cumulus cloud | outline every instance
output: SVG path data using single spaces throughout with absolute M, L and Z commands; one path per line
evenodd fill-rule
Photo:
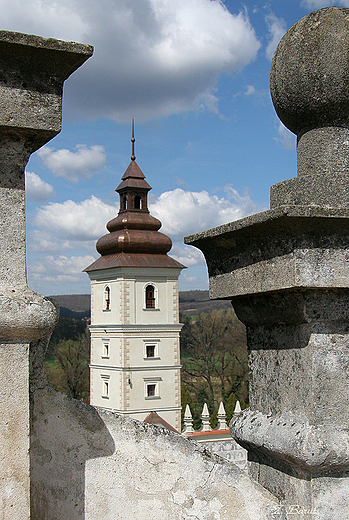
M 289 150 L 294 150 L 296 145 L 296 140 L 295 135 L 291 132 L 284 126 L 282 122 L 279 123 L 278 131 L 279 137 L 274 139 L 279 143 L 286 149 Z
M 2 28 L 38 34 L 43 36 L 85 42 L 95 46 L 94 56 L 67 83 L 65 93 L 65 118 L 83 115 L 87 118 L 106 117 L 121 122 L 128 122 L 132 114 L 138 121 L 180 113 L 201 105 L 216 112 L 218 99 L 214 96 L 214 88 L 220 74 L 239 70 L 256 58 L 260 44 L 245 12 L 231 14 L 221 0 L 101 0 L 97 3 L 93 0 L 60 0 L 28 0 L 23 4 L 22 0 L 14 0 L 10 3 L 4 0 L 0 0 Z
M 36 262 L 32 263 L 28 266 L 28 272 L 31 282 L 50 282 L 50 285 L 58 285 L 62 283 L 74 283 L 79 282 L 82 278 L 82 271 L 95 260 L 95 257 L 91 255 L 69 257 L 62 255 L 56 256 L 48 255 L 43 258 L 37 259 Z
M 250 85 L 247 85 L 247 86 L 246 90 L 244 94 L 246 95 L 244 96 L 249 96 L 255 94 L 256 90 L 254 86 Z
M 32 252 L 47 253 L 60 253 L 74 248 L 75 244 L 72 240 L 66 239 L 62 236 L 58 238 L 56 234 L 47 230 L 41 229 L 31 229 L 27 234 L 27 247 L 28 251 Z M 91 247 L 91 242 L 87 242 L 87 248 Z M 79 243 L 79 247 L 83 247 L 85 244 Z
M 332 6 L 335 5 L 339 6 L 338 5 L 346 7 L 349 7 L 349 0 L 343 0 L 339 2 L 335 0 L 302 0 L 301 5 L 307 8 L 312 9 L 318 9 L 324 7 Z
M 64 177 L 72 182 L 77 183 L 80 178 L 89 178 L 101 168 L 105 164 L 106 158 L 104 147 L 99 145 L 94 145 L 89 148 L 85 145 L 79 145 L 75 147 L 75 153 L 67 149 L 54 150 L 51 146 L 45 146 L 36 152 L 46 167 L 57 176 Z
M 25 181 L 26 195 L 36 202 L 47 202 L 54 192 L 53 186 L 46 182 L 41 179 L 39 175 L 35 174 L 34 172 L 30 172 L 26 171 L 25 174 Z
M 37 213 L 33 219 L 32 224 L 37 228 L 48 231 L 64 238 L 64 240 L 84 241 L 95 240 L 107 232 L 105 228 L 106 223 L 111 219 L 116 216 L 117 211 L 114 205 L 109 204 L 94 196 L 90 196 L 92 197 L 81 202 L 76 202 L 69 200 L 62 203 L 50 203 L 37 209 Z
M 226 198 L 215 195 L 210 195 L 207 191 L 195 192 L 186 191 L 180 188 L 163 193 L 149 204 L 150 213 L 160 219 L 163 225 L 161 231 L 169 235 L 173 241 L 173 247 L 170 255 L 188 267 L 205 264 L 201 251 L 183 244 L 184 236 L 223 224 L 255 212 L 260 209 L 251 199 L 248 194 L 241 196 L 232 186 L 226 186 Z M 105 228 L 106 223 L 117 214 L 117 208 L 93 196 L 79 203 L 69 200 L 62 203 L 50 203 L 37 209 L 37 212 L 31 223 L 35 228 L 28 235 L 28 250 L 44 253 L 54 253 L 76 248 L 76 242 L 79 248 L 84 248 L 93 254 L 96 240 L 107 232 Z M 45 265 L 40 261 L 35 265 L 40 266 Z M 32 273 L 39 273 L 37 266 Z
M 253 202 L 248 194 L 241 196 L 233 187 L 229 186 L 226 189 L 227 198 L 220 198 L 215 195 L 211 195 L 206 191 L 196 192 L 186 191 L 180 188 L 162 193 L 158 198 L 149 205 L 151 214 L 160 219 L 163 225 L 163 231 L 171 236 L 175 237 L 188 235 L 194 233 L 210 228 L 241 218 L 258 210 L 257 205 Z
M 197 265 L 204 265 L 205 261 L 203 253 L 195 247 L 183 245 L 183 242 L 174 242 L 173 246 L 171 250 L 170 255 L 178 261 L 187 267 L 191 267 Z
M 266 57 L 270 60 L 272 59 L 277 46 L 280 40 L 286 31 L 286 25 L 285 21 L 281 18 L 276 17 L 273 13 L 265 17 L 268 28 L 269 36 L 269 42 L 266 49 Z

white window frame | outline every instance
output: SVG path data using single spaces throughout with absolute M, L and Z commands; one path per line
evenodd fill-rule
M 102 342 L 102 353 L 101 357 L 104 359 L 109 359 L 110 357 L 110 340 L 108 339 L 103 339 Z
M 159 346 L 160 340 L 158 339 L 156 340 L 143 340 L 144 342 L 144 358 L 145 360 L 149 360 L 160 359 L 159 354 Z M 148 357 L 147 354 L 147 347 L 150 346 L 155 346 L 154 357 Z
M 145 398 L 146 400 L 161 399 L 160 392 L 160 381 L 163 379 L 160 377 L 153 377 L 149 378 L 144 378 L 144 392 Z M 148 396 L 148 387 L 151 385 L 155 385 L 155 395 Z
M 105 399 L 109 399 L 110 395 L 110 376 L 108 375 L 101 375 L 102 385 L 102 398 Z

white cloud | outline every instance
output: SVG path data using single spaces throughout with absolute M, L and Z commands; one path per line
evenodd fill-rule
M 180 188 L 163 193 L 157 198 L 151 200 L 149 207 L 151 214 L 159 218 L 163 225 L 160 231 L 170 236 L 173 241 L 173 247 L 169 254 L 187 267 L 205 264 L 203 254 L 197 248 L 183 245 L 183 238 L 188 235 L 233 221 L 256 212 L 261 209 L 251 199 L 248 194 L 241 196 L 231 185 L 225 188 L 227 198 L 220 198 L 215 195 L 211 195 L 206 191 L 196 192 L 186 191 Z
M 62 203 L 51 203 L 45 206 L 38 208 L 32 224 L 41 230 L 45 230 L 58 235 L 64 240 L 84 241 L 95 240 L 107 232 L 105 228 L 107 222 L 111 219 L 116 216 L 117 212 L 115 206 L 109 204 L 94 196 L 79 203 L 69 200 Z
M 280 40 L 286 31 L 286 25 L 285 21 L 281 18 L 276 17 L 273 13 L 265 17 L 268 28 L 269 34 L 269 40 L 270 40 L 266 49 L 266 57 L 270 60 L 272 59 L 277 46 Z
M 339 2 L 335 0 L 302 0 L 301 5 L 307 8 L 312 9 L 319 9 L 323 7 L 326 7 L 334 5 L 338 6 L 338 5 L 346 7 L 349 7 L 349 0 L 343 0 Z
M 254 86 L 250 85 L 247 85 L 247 88 L 244 94 L 246 95 L 244 96 L 247 96 L 255 94 L 256 90 Z
M 295 134 L 294 134 L 285 127 L 281 121 L 278 128 L 278 133 L 280 137 L 275 139 L 278 143 L 282 144 L 283 147 L 288 150 L 294 150 L 296 145 L 296 139 Z
M 39 175 L 35 174 L 34 172 L 30 172 L 26 171 L 25 174 L 25 183 L 26 195 L 32 199 L 37 202 L 47 202 L 54 192 L 53 186 L 46 182 L 41 179 Z
M 64 177 L 73 182 L 78 182 L 79 178 L 89 178 L 101 168 L 105 164 L 106 158 L 103 146 L 98 145 L 94 145 L 89 148 L 85 145 L 77 145 L 75 153 L 67 149 L 60 149 L 55 151 L 51 146 L 45 146 L 36 152 L 46 167 L 50 170 L 57 176 Z
M 241 196 L 233 187 L 227 186 L 226 191 L 228 198 L 220 198 L 215 195 L 211 195 L 206 191 L 196 192 L 186 191 L 180 188 L 170 191 L 162 193 L 156 200 L 150 203 L 149 207 L 151 214 L 160 219 L 163 225 L 163 231 L 172 237 L 181 237 L 204 230 L 241 218 L 258 210 L 257 205 L 253 202 L 248 194 Z
M 183 244 L 184 236 L 223 224 L 255 212 L 259 209 L 248 194 L 242 196 L 230 186 L 226 186 L 227 198 L 220 198 L 205 191 L 197 192 L 185 191 L 179 188 L 163 193 L 149 204 L 150 213 L 159 218 L 163 225 L 161 231 L 169 235 L 173 241 L 173 247 L 170 254 L 186 266 L 203 265 L 204 261 L 202 253 L 198 250 Z M 50 203 L 37 209 L 37 213 L 31 223 L 35 228 L 28 233 L 28 250 L 51 254 L 47 258 L 51 259 L 46 265 L 44 261 L 37 261 L 35 269 L 31 267 L 31 273 L 39 275 L 39 269 L 44 269 L 52 263 L 56 253 L 76 248 L 78 242 L 79 249 L 84 248 L 92 253 L 95 249 L 96 240 L 107 233 L 105 227 L 107 222 L 118 214 L 116 208 L 96 197 L 92 197 L 79 203 L 69 200 L 62 203 Z M 67 257 L 60 256 L 59 264 Z
M 231 14 L 220 0 L 103 0 L 97 2 L 93 0 L 28 0 L 24 3 L 20 0 L 0 0 L 2 29 L 39 34 L 43 36 L 85 42 L 95 46 L 95 54 L 67 83 L 65 93 L 65 118 L 83 115 L 88 118 L 105 117 L 122 122 L 129 122 L 131 114 L 139 121 L 184 112 L 202 105 L 213 111 L 218 111 L 214 88 L 218 77 L 223 73 L 239 70 L 256 58 L 260 46 L 246 13 Z
M 198 249 L 192 246 L 187 246 L 180 242 L 175 242 L 169 254 L 173 257 L 178 261 L 187 267 L 191 267 L 197 265 L 205 265 L 205 261 L 203 253 Z
M 91 255 L 66 257 L 62 255 L 58 256 L 49 255 L 43 258 L 37 259 L 36 262 L 32 263 L 28 266 L 28 272 L 31 282 L 49 282 L 53 285 L 57 285 L 68 282 L 71 283 L 79 282 L 85 275 L 81 272 L 96 259 Z
M 196 289 L 198 286 L 198 284 L 202 284 L 202 280 L 196 276 L 188 276 L 185 271 L 181 274 L 181 280 L 180 278 L 181 285 L 184 284 L 187 286 L 191 286 Z M 207 287 L 201 287 L 201 289 L 208 289 L 208 281 L 207 279 L 206 286 Z M 184 289 L 187 290 L 189 289 Z
M 62 237 L 58 240 L 57 236 L 53 233 L 46 230 L 40 229 L 34 229 L 27 232 L 27 247 L 28 251 L 32 252 L 49 253 L 59 253 L 73 248 L 72 242 Z

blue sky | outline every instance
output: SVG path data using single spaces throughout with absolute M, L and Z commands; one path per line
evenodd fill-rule
M 28 280 L 30 287 L 46 295 L 90 292 L 88 276 L 81 271 L 97 257 L 95 241 L 105 233 L 105 224 L 118 213 L 118 196 L 114 191 L 130 161 L 130 121 L 136 117 L 136 159 L 152 188 L 149 206 L 152 214 L 163 222 L 162 230 L 174 241 L 171 255 L 189 267 L 180 277 L 180 290 L 208 288 L 206 267 L 200 252 L 183 244 L 183 236 L 225 223 L 269 207 L 269 189 L 271 184 L 296 176 L 295 137 L 281 125 L 274 111 L 269 95 L 269 73 L 272 54 L 283 33 L 300 18 L 313 10 L 329 5 L 349 6 L 349 2 L 325 2 L 318 0 L 225 1 L 211 0 L 82 0 L 26 0 L 0 0 L 2 29 L 18 31 L 95 45 L 94 56 L 65 82 L 62 132 L 31 157 L 26 169 L 27 243 Z

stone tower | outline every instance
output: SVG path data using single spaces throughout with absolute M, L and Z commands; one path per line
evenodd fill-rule
M 107 223 L 108 234 L 98 240 L 96 247 L 101 257 L 86 269 L 91 281 L 91 373 L 90 404 L 143 420 L 150 411 L 155 411 L 176 429 L 180 430 L 180 357 L 179 336 L 181 328 L 179 321 L 178 277 L 184 266 L 167 255 L 172 245 L 170 238 L 159 232 L 161 222 L 150 215 L 147 205 L 147 194 L 151 188 L 135 160 L 134 149 L 134 132 L 132 132 L 132 151 L 131 162 L 116 190 L 120 196 L 120 208 L 118 216 Z

